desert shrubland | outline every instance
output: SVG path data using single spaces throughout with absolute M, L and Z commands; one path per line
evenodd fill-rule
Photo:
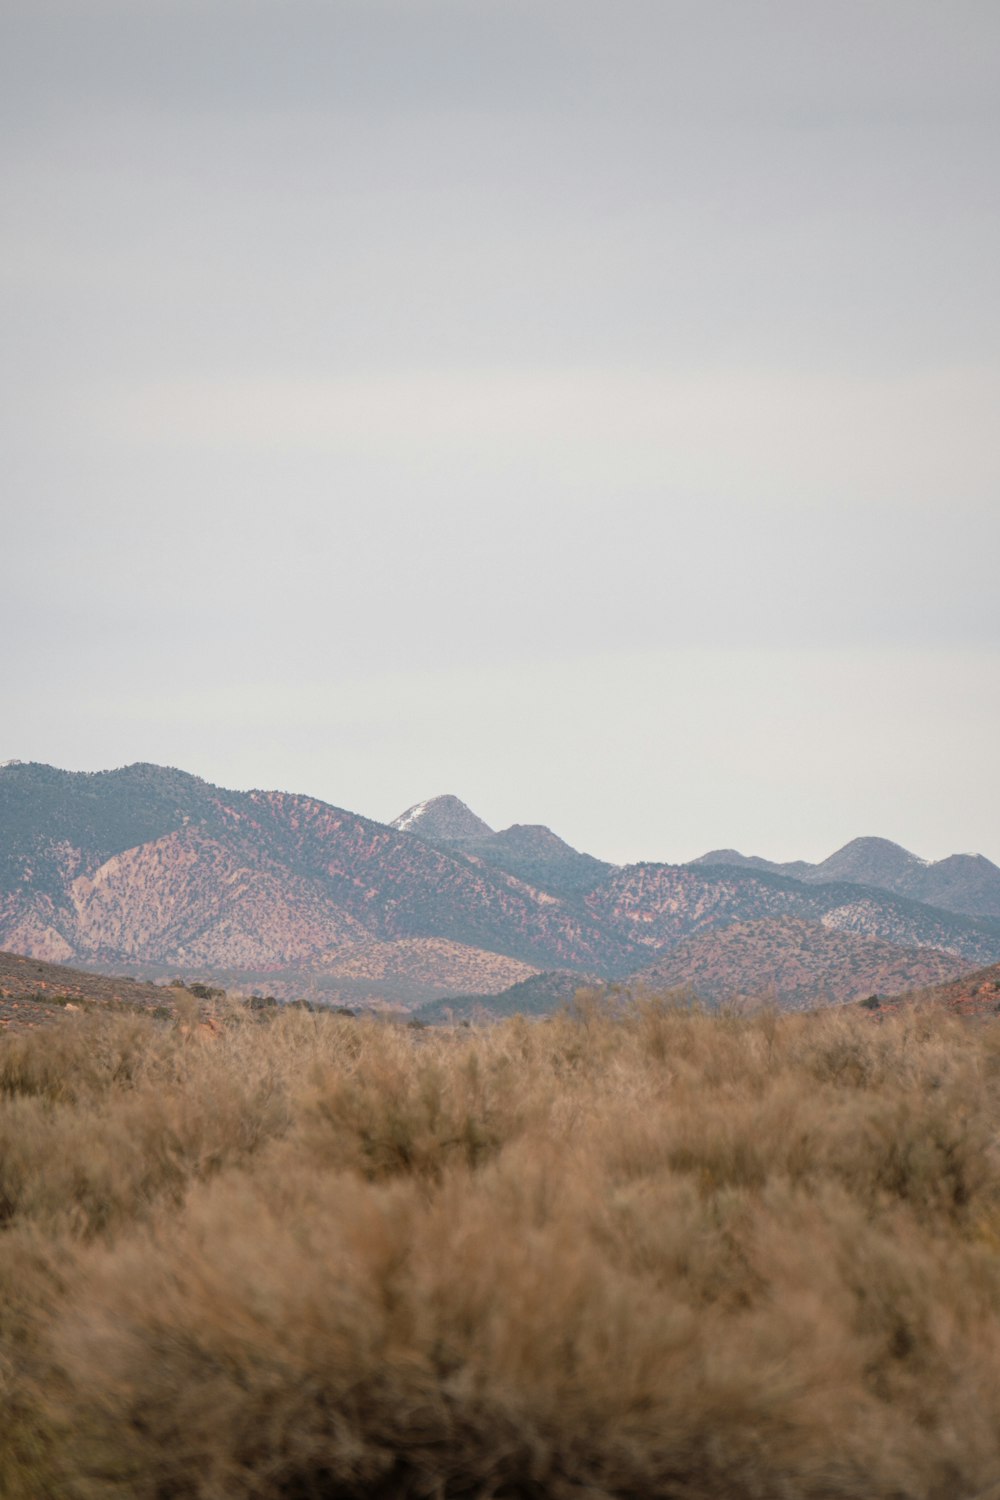
M 14 1500 L 317 1500 L 321 1497 L 495 1497 L 501 1500 L 660 1496 L 667 1500 L 966 1500 L 1000 1482 L 1000 1021 L 971 1026 L 930 1008 L 882 1018 L 854 1009 L 808 1014 L 708 1015 L 665 998 L 480 1029 L 420 1030 L 306 1012 L 221 1017 L 213 1032 L 131 1016 L 69 1016 L 52 1029 L 0 1039 L 0 1493 Z

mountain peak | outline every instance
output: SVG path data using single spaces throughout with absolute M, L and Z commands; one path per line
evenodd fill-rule
M 925 867 L 927 863 L 894 842 L 880 837 L 867 836 L 854 839 L 816 866 L 816 875 L 825 879 L 841 879 L 876 885 L 882 885 L 897 880 Z
M 444 794 L 414 805 L 391 821 L 391 826 L 399 831 L 411 832 L 427 840 L 446 842 L 490 834 L 494 831 L 455 795 Z

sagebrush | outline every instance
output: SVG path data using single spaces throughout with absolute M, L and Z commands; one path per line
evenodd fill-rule
M 263 1020 L 232 1015 L 213 1032 L 136 1017 L 86 1016 L 0 1042 L 0 1491 L 9 1500 L 319 1500 L 328 1497 L 664 1497 L 739 1500 L 964 1500 L 1000 1481 L 1000 1021 L 970 1027 L 931 1009 L 880 1019 L 856 1010 L 797 1015 L 713 1016 L 652 999 L 614 1016 L 594 1007 L 546 1021 L 440 1033 L 296 1011 Z

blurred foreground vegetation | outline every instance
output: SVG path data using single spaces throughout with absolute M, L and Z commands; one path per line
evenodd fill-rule
M 972 1026 L 930 1009 L 880 1019 L 857 1009 L 794 1015 L 714 1016 L 647 1000 L 622 1017 L 592 1011 L 478 1030 L 420 1031 L 304 1011 L 226 1016 L 210 1031 L 191 1012 L 168 1026 L 144 1016 L 75 1015 L 44 1031 L 0 1038 L 0 1494 L 7 1500 L 318 1500 L 322 1497 L 611 1497 L 966 1500 L 1000 1481 L 1000 1020 Z

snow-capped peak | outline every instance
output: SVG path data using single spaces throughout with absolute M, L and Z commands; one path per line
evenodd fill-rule
M 429 800 L 415 805 L 393 821 L 391 825 L 400 831 L 409 831 L 420 819 L 429 805 Z
M 399 831 L 413 833 L 429 841 L 445 842 L 490 834 L 494 831 L 456 796 L 445 794 L 415 804 L 392 821 L 391 826 Z

